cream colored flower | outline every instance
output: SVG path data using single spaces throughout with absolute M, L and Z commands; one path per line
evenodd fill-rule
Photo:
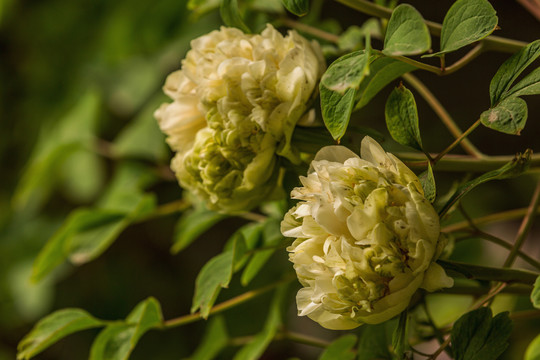
M 291 197 L 301 201 L 287 213 L 281 225 L 284 236 L 296 238 L 288 250 L 299 280 L 304 287 L 297 294 L 298 315 L 306 315 L 328 329 L 352 329 L 364 323 L 374 324 L 383 322 L 402 312 L 408 305 L 413 294 L 420 288 L 430 291 L 453 286 L 453 281 L 435 261 L 445 245 L 440 239 L 439 218 L 432 206 L 424 197 L 422 188 L 417 176 L 392 154 L 386 152 L 372 138 L 364 137 L 361 147 L 361 158 L 343 146 L 325 147 L 316 155 L 307 177 L 301 177 L 302 187 L 293 189 Z
M 278 178 L 278 155 L 295 162 L 299 159 L 290 142 L 295 125 L 307 114 L 309 104 L 316 94 L 317 83 L 324 69 L 324 64 L 317 44 L 309 42 L 292 30 L 284 37 L 269 24 L 260 35 L 247 35 L 237 29 L 224 27 L 192 41 L 190 50 L 182 62 L 182 69 L 170 74 L 163 89 L 173 99 L 172 103 L 162 105 L 155 114 L 170 146 L 177 154 L 171 164 L 182 186 L 196 193 L 205 200 L 210 208 L 227 212 L 242 211 L 254 206 L 272 192 Z

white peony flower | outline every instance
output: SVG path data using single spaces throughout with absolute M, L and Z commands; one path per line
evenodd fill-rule
M 287 250 L 303 288 L 297 293 L 297 305 L 301 316 L 306 315 L 328 329 L 352 329 L 364 323 L 374 324 L 383 322 L 402 312 L 408 305 L 413 294 L 420 288 L 430 291 L 453 286 L 453 281 L 435 261 L 445 245 L 440 239 L 439 217 L 429 202 L 424 198 L 422 188 L 417 176 L 392 154 L 385 152 L 379 144 L 369 137 L 364 137 L 361 147 L 361 158 L 343 146 L 331 146 L 321 149 L 313 161 L 307 177 L 301 177 L 302 187 L 295 188 L 290 196 L 301 201 L 286 214 L 281 225 L 283 236 L 297 238 Z
M 192 41 L 190 50 L 182 62 L 182 69 L 169 75 L 164 88 L 165 93 L 173 99 L 172 103 L 164 104 L 154 113 L 171 147 L 177 153 L 171 164 L 182 186 L 194 192 L 207 201 L 210 208 L 227 212 L 242 211 L 254 206 L 272 192 L 277 181 L 279 168 L 277 155 L 285 157 L 294 162 L 298 160 L 298 156 L 290 143 L 294 127 L 302 117 L 306 116 L 309 104 L 316 94 L 317 84 L 324 69 L 324 62 L 317 44 L 306 40 L 293 31 L 284 37 L 270 25 L 259 35 L 248 35 L 237 29 L 224 27 Z

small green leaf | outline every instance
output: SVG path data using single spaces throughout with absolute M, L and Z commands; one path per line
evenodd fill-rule
M 540 360 L 540 334 L 533 339 L 533 340 L 528 346 L 526 351 L 525 353 L 524 360 Z
M 281 0 L 283 5 L 287 10 L 295 15 L 299 16 L 303 16 L 307 14 L 309 10 L 309 0 Z
M 61 167 L 62 179 L 62 192 L 75 202 L 82 203 L 92 202 L 99 194 L 105 181 L 105 164 L 102 157 L 97 155 L 96 153 L 87 149 L 80 149 L 66 158 Z
M 217 298 L 221 289 L 228 287 L 232 277 L 235 263 L 244 255 L 246 248 L 245 242 L 242 236 L 235 236 L 236 240 L 232 249 L 225 251 L 209 260 L 202 268 L 196 279 L 195 290 L 191 311 L 193 313 L 199 309 L 203 318 L 207 318 L 212 307 Z
M 277 289 L 273 298 L 263 330 L 249 343 L 240 349 L 235 355 L 234 360 L 255 360 L 260 359 L 266 349 L 271 342 L 282 323 L 282 310 L 284 303 L 287 287 L 287 285 L 283 285 Z
M 221 0 L 220 12 L 223 22 L 228 26 L 235 27 L 241 30 L 245 33 L 250 33 L 251 31 L 243 21 L 239 11 L 238 6 L 237 0 Z
M 321 80 L 321 85 L 332 91 L 338 92 L 342 95 L 350 89 L 356 89 L 361 83 L 365 76 L 369 74 L 369 64 L 373 59 L 370 54 L 369 46 L 367 46 L 366 50 L 358 51 L 345 55 L 333 62 L 322 77 Z
M 14 207 L 19 210 L 26 209 L 34 210 L 40 207 L 47 199 L 60 173 L 59 168 L 69 157 L 89 144 L 96 129 L 99 109 L 101 102 L 97 92 L 89 91 L 48 131 L 42 131 L 40 137 L 31 157 L 14 193 L 13 200 Z
M 221 316 L 215 316 L 210 320 L 203 338 L 194 353 L 190 358 L 192 360 L 213 360 L 228 344 L 229 338 L 228 336 L 224 318 Z
M 509 90 L 503 94 L 503 98 L 512 97 L 522 96 L 527 95 L 536 95 L 540 94 L 540 68 L 537 68 L 530 73 L 526 76 Z
M 361 332 L 358 347 L 358 360 L 387 359 L 392 359 L 392 356 L 389 350 L 390 338 L 388 331 L 389 324 L 396 324 L 392 321 L 374 325 L 366 324 L 361 327 Z
M 101 331 L 92 346 L 89 359 L 92 360 L 100 360 L 104 359 L 111 360 L 127 360 L 135 347 L 139 339 L 148 331 L 152 329 L 159 328 L 163 322 L 160 303 L 155 299 L 150 297 L 137 305 L 133 311 L 128 316 L 125 322 L 111 324 Z
M 356 89 L 347 89 L 344 95 L 328 89 L 320 82 L 320 94 L 322 115 L 326 127 L 334 139 L 339 141 L 343 137 L 348 126 L 354 103 Z
M 185 212 L 180 218 L 176 226 L 173 245 L 170 251 L 174 254 L 178 253 L 189 245 L 206 231 L 219 222 L 227 217 L 226 215 L 211 211 L 203 207 L 200 207 L 190 211 Z
M 484 174 L 459 186 L 456 191 L 445 204 L 439 212 L 440 217 L 441 216 L 446 213 L 455 203 L 477 186 L 486 182 L 493 180 L 511 178 L 519 175 L 527 169 L 529 165 L 532 152 L 529 148 L 522 154 L 517 154 L 515 158 L 510 162 L 498 169 Z
M 385 112 L 386 124 L 392 138 L 400 144 L 410 146 L 421 151 L 422 145 L 418 121 L 418 114 L 415 100 L 413 94 L 401 84 L 401 85 L 393 90 L 386 103 Z
M 320 356 L 319 360 L 333 360 L 337 359 L 342 360 L 351 360 L 355 359 L 356 355 L 352 350 L 355 345 L 357 341 L 357 336 L 352 334 L 347 334 L 339 338 L 331 343 Z
M 151 100 L 137 116 L 134 120 L 124 127 L 113 143 L 113 152 L 116 156 L 138 158 L 156 162 L 165 160 L 167 153 L 163 134 L 160 130 L 157 122 L 153 115 L 153 113 L 163 101 L 163 96 L 160 95 Z
M 104 326 L 103 322 L 93 317 L 83 310 L 74 308 L 70 309 L 65 309 L 57 311 L 40 320 L 34 327 L 21 341 L 18 346 L 17 360 L 29 359 L 41 352 L 51 345 L 55 343 L 59 340 L 73 333 L 87 329 Z
M 247 286 L 260 271 L 270 258 L 275 251 L 275 249 L 269 249 L 256 252 L 252 257 L 243 272 L 241 278 L 241 282 L 243 286 Z M 262 245 L 264 247 L 276 247 L 283 239 L 280 229 L 280 220 L 274 219 L 269 219 L 264 223 L 264 227 L 262 231 L 262 236 L 263 240 Z
M 436 185 L 434 177 L 432 168 L 430 163 L 428 163 L 428 169 L 419 176 L 419 179 L 421 183 L 422 187 L 424 191 L 424 197 L 432 203 L 435 201 L 436 195 Z
M 512 84 L 523 71 L 536 59 L 540 56 L 540 40 L 533 41 L 503 63 L 492 79 L 490 85 L 490 97 L 492 106 L 493 106 L 510 94 L 505 94 L 510 88 Z
M 431 46 L 431 39 L 428 28 L 421 15 L 413 6 L 406 4 L 402 4 L 395 8 L 388 23 L 384 43 L 383 53 L 388 56 L 415 55 L 426 52 Z
M 508 345 L 508 339 L 512 330 L 512 322 L 509 317 L 507 312 L 501 313 L 492 318 L 492 310 L 487 307 L 483 307 L 466 314 L 456 321 L 451 333 L 451 341 L 456 360 L 496 360 L 504 351 Z
M 517 97 L 509 97 L 511 98 L 506 98 L 500 102 L 494 107 L 483 112 L 480 116 L 481 121 L 483 125 L 491 129 L 508 134 L 516 135 L 520 135 L 521 130 L 524 128 L 528 115 L 528 110 L 526 102 L 522 99 Z
M 532 303 L 535 308 L 540 309 L 540 275 L 536 280 L 532 291 L 530 297 Z
M 426 56 L 439 56 L 443 54 L 457 50 L 465 46 L 483 39 L 493 32 L 496 28 L 498 20 L 496 12 L 487 0 L 457 0 L 449 10 L 446 15 L 443 22 L 441 34 L 441 51 Z
M 415 69 L 415 67 L 400 61 L 387 57 L 379 57 L 372 62 L 370 66 L 370 74 L 362 82 L 356 93 L 356 99 L 357 103 L 354 110 L 357 110 L 368 104 L 372 98 L 376 95 L 387 85 L 402 75 Z
M 404 359 L 405 351 L 409 348 L 408 337 L 408 315 L 406 310 L 400 314 L 399 321 L 396 327 L 392 337 L 392 344 L 394 352 L 398 360 Z
M 240 256 L 240 252 L 243 255 L 249 250 L 255 249 L 259 244 L 259 240 L 261 239 L 264 226 L 264 223 L 258 222 L 256 223 L 250 223 L 243 226 L 235 232 L 227 242 L 225 246 L 225 250 L 233 249 L 237 242 L 237 241 L 241 241 L 240 245 L 241 247 L 245 245 L 245 249 L 241 249 L 234 262 L 234 267 L 233 271 L 234 273 L 240 270 L 247 262 L 251 258 L 247 256 Z M 238 235 L 242 237 L 242 239 L 237 239 Z

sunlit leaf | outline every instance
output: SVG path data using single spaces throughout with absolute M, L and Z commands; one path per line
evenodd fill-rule
M 387 127 L 393 139 L 402 145 L 406 145 L 422 151 L 422 144 L 419 127 L 418 113 L 415 100 L 413 94 L 406 88 L 402 84 L 392 91 L 386 103 L 385 110 L 385 116 Z
M 528 110 L 526 102 L 522 99 L 517 97 L 509 97 L 511 98 L 506 98 L 500 102 L 494 107 L 483 112 L 480 116 L 481 121 L 483 125 L 491 129 L 508 134 L 519 135 L 521 131 L 525 126 L 528 115 Z
M 356 99 L 357 103 L 354 110 L 357 110 L 368 104 L 372 98 L 376 95 L 387 85 L 405 73 L 415 70 L 414 66 L 405 63 L 388 57 L 381 57 L 374 60 L 370 65 L 370 73 L 361 83 L 356 93 Z
M 73 309 L 63 309 L 55 312 L 40 320 L 34 327 L 21 341 L 18 346 L 17 360 L 29 359 L 36 355 L 61 339 L 73 333 L 87 329 L 104 326 L 103 322 L 93 317 L 84 310 L 72 308 Z
M 540 358 L 540 334 L 533 339 L 533 340 L 528 346 L 526 351 L 525 353 L 524 360 L 539 360 Z
M 481 40 L 493 32 L 496 28 L 498 20 L 496 12 L 487 0 L 457 0 L 449 10 L 446 15 L 443 22 L 441 34 L 441 51 L 434 54 L 428 56 L 437 56 L 460 49 L 465 46 Z
M 345 94 L 341 94 L 337 92 L 327 89 L 321 82 L 320 87 L 320 94 L 322 113 L 323 119 L 326 127 L 334 139 L 338 140 L 343 137 L 348 126 L 351 114 L 354 104 L 356 90 L 351 88 L 351 89 L 346 90 Z
M 540 275 L 536 280 L 530 297 L 532 303 L 535 308 L 540 309 Z
M 419 12 L 412 6 L 408 4 L 402 4 L 395 8 L 388 23 L 384 43 L 383 53 L 388 56 L 411 55 L 416 55 L 427 51 L 431 46 L 431 39 L 428 28 Z
M 503 94 L 503 98 L 514 97 L 528 95 L 536 95 L 540 94 L 540 67 L 534 70 L 506 92 Z
M 490 85 L 490 97 L 492 106 L 496 104 L 507 96 L 505 93 L 509 90 L 512 84 L 523 71 L 536 59 L 540 56 L 540 40 L 532 42 L 516 53 L 503 63 L 492 79 Z
M 369 74 L 369 64 L 373 59 L 370 54 L 370 50 L 368 46 L 366 50 L 358 51 L 345 55 L 333 62 L 322 77 L 321 84 L 328 89 L 339 93 L 343 95 L 348 89 L 358 88 L 365 76 Z

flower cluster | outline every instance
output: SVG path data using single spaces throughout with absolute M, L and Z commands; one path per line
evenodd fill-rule
M 225 212 L 234 212 L 246 210 L 256 205 L 273 191 L 279 176 L 279 156 L 283 156 L 294 162 L 299 159 L 290 143 L 295 125 L 308 113 L 308 105 L 316 93 L 317 83 L 324 69 L 324 62 L 317 44 L 308 41 L 292 30 L 284 37 L 269 24 L 260 35 L 247 35 L 237 29 L 224 27 L 192 41 L 190 50 L 182 62 L 182 69 L 169 75 L 164 86 L 165 93 L 173 99 L 173 103 L 165 103 L 154 113 L 162 130 L 167 136 L 167 142 L 176 153 L 171 165 L 181 185 L 204 199 L 210 208 Z
M 385 152 L 379 144 L 369 137 L 364 137 L 361 147 L 361 158 L 343 146 L 332 146 L 321 149 L 312 162 L 308 177 L 301 177 L 302 187 L 295 188 L 290 195 L 301 201 L 287 213 L 281 225 L 283 235 L 296 238 L 288 250 L 299 280 L 304 287 L 297 294 L 298 315 L 306 315 L 328 329 L 352 329 L 364 323 L 381 323 L 404 311 L 418 287 L 430 291 L 453 286 L 453 281 L 435 261 L 445 245 L 440 239 L 439 217 L 432 206 L 424 197 L 422 188 L 417 176 L 392 154 Z

